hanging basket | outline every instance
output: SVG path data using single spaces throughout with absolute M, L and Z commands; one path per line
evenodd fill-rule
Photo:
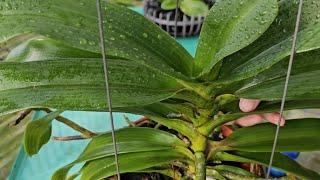
M 162 9 L 159 1 L 155 0 L 145 0 L 144 5 L 144 13 L 145 17 L 152 21 L 173 36 L 175 33 L 175 10 L 168 11 Z M 177 32 L 177 36 L 182 37 L 186 37 L 190 36 L 197 35 L 199 34 L 204 20 L 204 16 L 189 16 L 183 13 L 182 11 L 178 10 Z M 207 3 L 211 6 L 212 2 Z

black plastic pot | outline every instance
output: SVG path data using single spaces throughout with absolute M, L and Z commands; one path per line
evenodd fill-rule
M 145 0 L 144 3 L 144 16 L 158 25 L 163 29 L 173 36 L 175 33 L 175 10 L 168 11 L 161 8 L 161 3 L 157 0 Z M 204 20 L 204 16 L 189 16 L 183 13 L 182 11 L 178 10 L 177 32 L 177 36 L 182 37 L 186 37 L 190 36 L 197 35 L 200 33 L 201 27 Z M 209 6 L 210 7 L 214 4 L 214 0 L 206 0 L 206 2 Z

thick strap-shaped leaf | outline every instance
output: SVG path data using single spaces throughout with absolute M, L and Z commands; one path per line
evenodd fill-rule
M 192 117 L 194 114 L 194 107 L 186 103 L 172 103 L 164 101 L 162 102 L 160 102 L 152 104 L 146 106 L 138 107 L 122 108 L 118 108 L 115 110 L 122 112 L 130 112 L 135 114 L 146 115 L 152 115 L 156 116 L 167 117 L 171 115 L 179 115 L 183 114 L 189 117 Z
M 30 156 L 31 156 L 38 153 L 44 144 L 45 145 L 49 141 L 51 136 L 52 130 L 52 121 L 63 112 L 61 111 L 56 111 L 50 113 L 43 117 L 37 120 L 30 122 L 27 126 L 25 130 L 24 137 L 24 143 L 23 141 L 25 152 Z
M 316 180 L 320 178 L 319 174 L 311 170 L 305 168 L 290 158 L 279 153 L 275 153 L 273 163 L 273 167 L 275 167 L 304 179 Z M 266 165 L 268 165 L 271 153 L 261 153 L 245 152 L 238 151 L 230 153 L 222 152 L 217 153 L 215 158 L 223 161 L 244 162 L 256 163 Z
M 0 92 L 0 113 L 28 107 L 47 107 L 68 110 L 81 110 L 104 111 L 106 107 L 105 96 L 105 90 L 102 63 L 100 59 L 76 59 L 72 60 L 37 61 L 21 63 L 17 62 L 4 62 L 0 63 L 0 77 L 1 81 Z M 168 98 L 172 96 L 177 92 L 183 89 L 176 79 L 153 68 L 132 61 L 117 59 L 109 59 L 109 70 L 112 96 L 114 108 L 120 107 L 141 106 L 154 103 Z
M 294 26 L 295 19 L 292 18 L 298 9 L 297 4 L 291 1 L 281 1 L 280 14 L 265 35 L 260 38 L 255 43 L 244 50 L 229 58 L 224 65 L 221 71 L 223 78 L 219 84 L 224 84 L 224 88 L 233 93 L 237 89 L 244 87 L 243 91 L 246 95 L 237 94 L 241 97 L 254 98 L 260 98 L 270 100 L 280 99 L 282 91 L 278 88 L 279 92 L 273 95 L 274 91 L 270 94 L 265 90 L 256 85 L 267 80 L 274 79 L 285 76 L 288 62 L 288 57 L 290 50 L 290 41 Z M 320 2 L 320 1 L 307 1 L 304 3 L 304 7 L 301 25 L 301 29 L 299 36 L 298 54 L 296 56 L 292 74 L 295 75 L 309 71 L 317 70 L 320 68 L 319 63 L 319 50 L 309 51 L 313 49 L 319 48 L 319 18 L 317 18 Z M 309 89 L 300 89 L 309 85 L 310 85 L 309 78 L 307 81 L 302 83 L 298 93 L 292 88 L 291 99 L 311 99 Z M 317 92 L 317 81 L 315 81 L 313 85 L 313 92 Z M 283 89 L 284 78 L 281 80 L 276 80 Z M 268 89 L 274 85 L 274 83 L 268 87 L 263 87 Z M 231 62 L 232 58 L 236 59 L 237 61 Z M 252 77 L 244 81 L 240 80 L 250 77 Z M 258 95 L 257 91 L 261 92 L 263 95 Z M 279 42 L 282 41 L 282 42 L 274 46 L 274 44 Z M 250 96 L 255 91 L 257 94 Z M 278 30 L 283 28 L 284 32 Z M 285 48 L 280 51 L 280 47 Z M 250 92 L 246 90 L 249 87 Z M 290 84 L 294 81 L 291 79 Z
M 100 52 L 99 43 L 99 38 L 95 0 L 84 1 L 72 0 L 50 0 L 46 1 L 22 0 L 5 0 L 0 2 L 2 9 L 0 12 L 0 42 L 4 42 L 13 37 L 24 33 L 33 32 L 61 41 L 65 42 L 75 47 L 99 53 Z M 192 58 L 172 37 L 137 13 L 124 7 L 112 4 L 107 5 L 103 3 L 106 22 L 105 22 L 107 53 L 108 55 L 138 61 L 163 70 L 174 75 L 174 70 L 183 73 L 179 77 L 184 77 L 183 75 L 190 76 L 192 72 L 193 64 Z
M 291 37 L 273 46 L 267 50 L 258 55 L 242 64 L 234 69 L 229 73 L 233 74 L 227 78 L 235 80 L 233 79 L 239 80 L 248 78 L 253 77 L 258 74 L 270 68 L 275 64 L 282 60 L 284 60 L 289 56 L 291 52 L 292 43 L 292 39 Z M 320 48 L 320 23 L 303 30 L 298 33 L 297 48 L 297 53 L 302 53 L 308 51 L 314 50 Z
M 295 151 L 313 151 L 320 150 L 320 130 L 319 132 L 320 124 L 320 119 L 297 119 L 295 120 L 288 120 L 285 126 L 281 128 L 278 138 L 276 152 Z M 274 134 L 276 130 L 276 126 L 268 123 L 262 124 L 251 127 L 243 128 L 237 130 L 230 136 L 225 140 L 226 145 L 232 149 L 244 151 L 257 152 L 267 152 L 271 151 L 274 140 Z
M 242 1 L 234 0 L 226 1 L 220 0 L 216 1 L 205 21 L 203 27 L 200 37 L 200 41 L 197 49 L 196 58 L 196 75 L 207 73 L 225 57 L 247 46 L 259 37 L 269 26 L 273 21 L 277 14 L 278 8 L 278 4 L 276 0 L 246 0 Z
M 188 145 L 182 141 L 175 136 L 166 132 L 150 128 L 125 128 L 117 131 L 117 140 L 119 143 L 118 147 L 119 149 L 119 154 L 146 151 L 166 149 L 174 148 L 179 146 L 184 147 Z M 93 139 L 79 157 L 77 161 L 81 161 L 91 159 L 95 159 L 100 157 L 112 155 L 114 153 L 112 147 L 113 143 L 112 138 L 110 133 L 106 133 L 108 134 L 101 135 Z
M 242 88 L 246 89 L 247 88 L 264 82 L 270 80 L 274 80 L 280 78 L 285 77 L 287 72 L 289 57 L 287 57 L 272 66 L 268 69 L 248 79 L 238 81 L 241 77 L 237 79 L 237 77 L 226 79 L 222 79 L 218 80 L 212 85 L 213 93 L 217 94 L 229 92 L 229 93 L 233 93 L 238 90 Z M 309 51 L 302 53 L 296 54 L 292 69 L 291 75 L 296 75 L 310 71 L 320 70 L 320 51 L 318 48 L 317 50 Z
M 288 110 L 305 109 L 319 109 L 320 107 L 320 100 L 304 100 L 298 101 L 300 100 L 297 100 L 293 101 L 286 101 L 285 107 L 284 110 Z M 280 101 L 274 101 L 272 102 L 262 102 L 256 110 L 256 111 L 250 113 L 258 113 L 269 112 L 273 112 L 278 111 L 281 103 Z
M 101 58 L 101 55 L 99 53 L 95 53 L 74 48 L 63 43 L 48 38 L 42 37 L 37 37 L 25 41 L 14 48 L 10 50 L 9 54 L 6 57 L 4 61 L 9 62 L 18 62 L 41 61 L 46 60 L 63 59 L 87 58 Z
M 239 92 L 236 92 L 239 97 L 254 98 L 259 98 L 267 100 L 273 100 L 277 99 L 279 100 L 282 96 L 283 88 L 288 65 L 288 58 L 284 59 L 271 67 L 267 70 L 259 74 L 254 77 L 244 81 L 236 82 L 223 82 L 222 84 L 226 83 L 223 91 L 227 90 L 233 92 L 240 88 Z M 302 53 L 296 55 L 289 83 L 290 88 L 289 89 L 290 99 L 307 99 L 316 98 L 318 96 L 317 89 L 319 89 L 317 74 L 320 67 L 320 50 L 315 50 Z
M 319 78 L 320 74 L 320 70 L 315 70 L 317 71 L 312 71 L 290 76 L 290 80 L 289 82 L 287 95 L 286 100 L 320 100 L 320 83 Z M 277 79 L 264 82 L 251 86 L 240 89 L 235 94 L 240 97 L 246 98 L 266 100 L 281 100 L 283 93 L 285 78 L 286 77 L 282 77 Z
M 166 165 L 178 160 L 182 160 L 185 158 L 184 155 L 177 151 L 173 150 L 165 150 L 163 151 L 154 151 L 144 152 L 125 154 L 119 155 L 119 163 L 121 168 L 119 168 L 120 173 L 135 172 L 139 172 L 144 169 L 151 168 L 157 166 Z M 81 180 L 93 180 L 106 178 L 116 174 L 116 168 L 115 166 L 114 157 L 107 157 L 87 162 L 81 170 L 82 173 Z
M 32 61 L 53 60 L 57 60 L 61 59 L 66 60 L 85 59 L 96 59 L 101 57 L 98 53 L 93 53 L 88 51 L 84 51 L 79 49 L 68 46 L 66 44 L 50 39 L 42 37 L 37 37 L 24 42 L 24 43 L 11 50 L 9 54 L 5 60 L 7 62 L 27 62 Z M 144 106 L 143 107 L 117 108 L 113 110 L 124 112 L 128 112 L 141 114 L 151 114 L 150 110 L 152 111 L 156 110 L 156 112 L 160 112 L 165 113 L 165 116 L 171 113 L 175 113 L 171 110 L 176 108 L 171 107 L 171 109 L 166 108 L 162 110 L 158 108 L 153 109 L 153 105 Z M 184 101 L 192 99 L 198 106 L 203 106 L 204 101 L 199 95 L 195 96 L 195 92 L 187 91 L 186 92 L 182 92 L 175 96 L 174 97 L 175 99 L 184 98 Z M 178 105 L 178 107 L 183 107 L 184 105 L 175 104 L 174 106 Z M 161 104 L 157 103 L 159 107 Z
M 117 137 L 118 152 L 120 155 L 123 154 L 143 152 L 162 151 L 171 150 L 180 147 L 186 147 L 185 143 L 173 135 L 166 132 L 154 129 L 148 128 L 125 128 L 116 131 Z M 89 161 L 106 157 L 114 158 L 114 154 L 113 143 L 111 133 L 108 133 L 94 138 L 88 145 L 81 155 L 73 162 L 63 167 L 57 171 L 53 174 L 53 179 L 60 180 L 65 179 L 68 172 L 71 167 L 78 163 Z
M 20 62 L 37 61 L 59 59 L 67 59 L 84 58 L 93 59 L 100 58 L 100 54 L 82 50 L 68 46 L 65 44 L 48 38 L 42 37 L 37 37 L 24 42 L 15 48 L 11 50 L 5 60 L 7 62 Z M 151 114 L 156 113 L 156 115 L 162 115 L 166 116 L 170 113 L 178 113 L 180 112 L 192 116 L 194 115 L 190 114 L 191 108 L 183 102 L 189 102 L 194 104 L 202 108 L 206 102 L 202 97 L 191 91 L 184 91 L 177 94 L 172 98 L 180 102 L 170 100 L 170 102 L 161 102 L 145 106 L 125 108 L 117 108 L 113 110 L 123 112 L 127 112 L 141 114 Z
M 257 40 L 253 43 L 247 47 L 230 56 L 226 58 L 220 72 L 220 76 L 223 78 L 228 78 L 230 75 L 232 70 L 270 48 L 271 47 L 292 36 L 294 30 L 297 12 L 299 3 L 296 3 L 296 1 L 288 0 L 279 1 L 279 13 L 275 20 L 267 31 Z M 309 0 L 303 2 L 303 8 L 300 25 L 300 30 L 311 27 L 320 22 L 318 15 L 320 4 L 320 0 Z
M 294 60 L 292 67 L 291 75 L 296 75 L 310 71 L 320 70 L 320 49 L 316 49 L 318 50 L 309 51 L 302 53 L 296 54 Z M 289 57 L 285 58 L 287 59 L 282 60 L 265 71 L 256 75 L 252 80 L 247 80 L 249 81 L 245 84 L 258 84 L 265 81 L 279 78 L 283 77 L 286 75 L 289 62 Z
M 195 93 L 191 91 L 186 90 L 178 93 L 171 98 L 160 102 L 141 107 L 134 107 L 122 109 L 116 109 L 123 112 L 127 112 L 127 111 L 139 114 L 146 115 L 144 114 L 155 115 L 164 117 L 168 117 L 169 114 L 183 114 L 189 117 L 193 117 L 196 116 L 195 111 L 196 111 L 196 107 L 201 109 L 201 108 L 205 109 L 210 103 L 209 101 L 209 103 L 203 98 Z

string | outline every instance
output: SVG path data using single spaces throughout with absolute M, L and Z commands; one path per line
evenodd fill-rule
M 178 14 L 179 4 L 179 0 L 176 0 L 175 16 L 175 28 L 174 37 L 177 38 L 178 24 Z
M 273 162 L 273 160 L 277 144 L 278 137 L 280 130 L 280 126 L 281 120 L 283 117 L 283 112 L 284 110 L 287 93 L 289 81 L 291 73 L 293 63 L 295 54 L 296 52 L 297 37 L 299 29 L 302 11 L 303 1 L 304 0 L 300 0 L 299 5 L 296 22 L 295 29 L 293 36 L 293 40 L 291 52 L 290 56 L 289 63 L 287 71 L 286 79 L 284 88 L 283 93 L 282 101 L 281 102 L 280 113 L 279 122 L 278 120 L 276 131 L 274 140 L 271 154 L 269 162 L 267 174 L 266 178 L 268 179 L 270 175 L 271 169 Z
M 120 180 L 119 166 L 118 157 L 118 153 L 116 139 L 115 133 L 114 122 L 112 107 L 112 102 L 110 88 L 109 84 L 108 67 L 106 56 L 106 51 L 104 37 L 105 37 L 104 32 L 104 24 L 102 16 L 102 12 L 100 0 L 96 0 L 96 4 L 97 10 L 98 19 L 99 31 L 100 43 L 102 58 L 104 69 L 105 84 L 106 96 L 106 100 L 108 104 L 108 109 L 110 117 L 110 123 L 112 132 L 112 136 L 114 151 L 115 161 L 116 167 L 117 179 Z

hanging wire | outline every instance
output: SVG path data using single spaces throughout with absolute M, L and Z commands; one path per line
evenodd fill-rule
M 102 12 L 100 0 L 96 0 L 96 3 L 98 18 L 99 31 L 100 43 L 102 58 L 104 69 L 105 84 L 106 96 L 106 100 L 108 103 L 108 107 L 110 118 L 110 122 L 112 133 L 112 138 L 113 142 L 114 150 L 115 161 L 116 165 L 117 179 L 120 180 L 119 166 L 118 157 L 118 153 L 116 139 L 115 132 L 113 115 L 112 108 L 112 102 L 110 90 L 109 81 L 108 70 L 108 66 L 106 56 L 106 51 L 104 37 L 104 25 L 102 16 Z
M 299 29 L 301 17 L 302 12 L 303 0 L 300 0 L 299 3 L 298 11 L 296 21 L 295 30 L 293 36 L 293 40 L 290 58 L 289 61 L 284 89 L 283 91 L 283 95 L 281 103 L 280 113 L 280 117 L 278 122 L 274 140 L 271 154 L 269 162 L 267 174 L 266 178 L 268 179 L 270 175 L 272 165 L 275 151 L 276 149 L 278 137 L 280 129 L 280 126 L 281 120 L 283 116 L 283 112 L 284 110 L 287 93 L 290 76 L 295 54 L 296 52 L 297 37 Z
M 175 26 L 174 37 L 177 38 L 178 24 L 178 14 L 179 10 L 178 12 L 179 8 L 179 0 L 176 0 L 175 16 Z

